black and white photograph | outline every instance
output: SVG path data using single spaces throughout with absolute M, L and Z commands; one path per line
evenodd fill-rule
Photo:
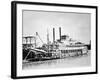
M 87 74 L 97 73 L 97 44 L 96 46 L 97 32 L 96 34 L 97 27 L 96 22 L 97 24 L 97 7 L 95 6 L 88 6 L 84 5 L 84 6 L 79 5 L 75 5 L 55 4 L 43 3 L 19 2 L 15 2 L 11 4 L 13 4 L 12 13 L 15 17 L 12 18 L 12 23 L 13 23 L 12 27 L 15 26 L 15 30 L 14 28 L 12 29 L 15 36 L 12 37 L 16 38 L 14 40 L 16 45 L 12 45 L 17 47 L 15 48 L 17 49 L 13 48 L 13 52 L 15 52 L 16 53 L 12 53 L 13 65 L 12 64 L 13 69 L 12 74 L 14 78 L 35 77 L 42 77 L 58 75 L 58 76 L 63 75 L 85 74 Z
M 59 12 L 33 11 L 23 10 L 23 36 L 22 34 L 23 40 L 23 59 L 23 63 L 22 68 L 25 69 L 31 69 L 56 68 L 61 68 L 76 67 L 80 67 L 91 66 L 91 19 L 90 14 L 86 13 L 81 13 Z

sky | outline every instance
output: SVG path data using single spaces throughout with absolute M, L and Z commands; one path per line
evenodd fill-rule
M 47 30 L 49 34 L 49 38 L 52 43 L 53 39 L 53 28 L 55 28 L 55 34 L 56 32 L 55 37 L 57 39 L 59 39 L 59 27 L 61 27 L 61 31 L 62 33 L 60 34 L 65 35 L 69 35 L 72 39 L 83 42 L 84 43 L 89 43 L 89 42 L 91 38 L 91 14 L 87 13 L 79 13 L 63 12 L 51 12 L 47 11 L 49 12 L 45 11 L 34 11 L 24 10 L 23 13 L 23 36 L 35 36 L 37 31 L 39 35 L 45 44 L 46 42 L 47 44 Z M 43 43 L 37 38 L 39 44 Z

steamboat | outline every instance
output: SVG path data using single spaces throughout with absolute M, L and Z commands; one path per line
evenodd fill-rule
M 36 33 L 36 37 L 34 36 L 30 36 L 24 37 L 22 38 L 26 40 L 26 42 L 24 45 L 23 43 L 23 62 L 36 61 L 42 61 L 47 60 L 58 59 L 77 56 L 87 55 L 88 51 L 87 46 L 83 43 L 79 42 L 75 40 L 74 40 L 67 35 L 62 35 L 61 32 L 61 27 L 59 27 L 59 39 L 57 40 L 55 40 L 55 28 L 53 28 L 53 40 L 52 44 L 49 40 L 49 34 L 47 31 L 47 43 L 44 43 L 40 37 L 37 31 Z M 43 43 L 42 47 L 37 47 L 36 40 L 36 39 L 37 35 L 38 37 L 41 41 Z M 33 38 L 35 43 L 34 44 L 32 43 L 31 42 L 31 41 Z M 30 43 L 27 43 L 28 41 L 29 38 Z

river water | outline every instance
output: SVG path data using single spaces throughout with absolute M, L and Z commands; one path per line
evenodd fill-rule
M 74 67 L 78 67 L 91 66 L 91 54 L 89 50 L 88 55 L 77 56 L 73 57 L 68 57 L 63 59 L 59 59 L 51 60 L 43 61 L 33 62 L 23 63 L 22 68 L 23 69 L 41 69 L 54 68 L 65 68 Z

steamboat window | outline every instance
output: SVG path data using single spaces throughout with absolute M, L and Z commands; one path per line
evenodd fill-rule
M 66 50 L 63 50 L 63 54 L 65 51 Z
M 64 50 L 64 53 L 66 53 L 66 50 Z
M 66 52 L 67 54 L 67 49 Z

